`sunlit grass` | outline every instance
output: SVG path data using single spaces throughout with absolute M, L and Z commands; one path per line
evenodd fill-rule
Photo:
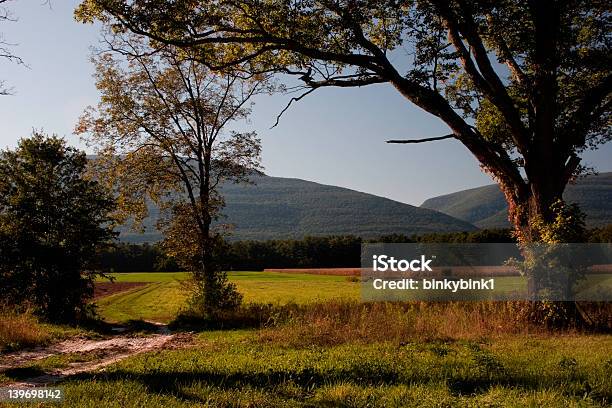
M 145 286 L 116 294 L 97 300 L 98 312 L 105 319 L 112 322 L 119 322 L 134 319 L 140 319 L 163 322 L 169 322 L 186 305 L 189 294 L 188 288 L 180 282 L 188 279 L 189 275 L 183 272 L 174 273 L 116 273 L 111 275 L 119 282 L 150 282 Z M 309 303 L 332 299 L 360 299 L 360 283 L 349 282 L 345 277 L 301 274 L 290 274 L 271 272 L 229 272 L 229 279 L 236 284 L 246 303 L 270 303 L 274 304 L 301 303 Z
M 109 406 L 187 407 L 196 404 L 217 407 L 231 406 L 302 407 L 332 406 L 367 407 L 512 406 L 557 407 L 563 406 L 606 407 L 612 397 L 612 361 L 609 356 L 612 340 L 611 336 L 565 336 L 560 338 L 511 336 L 493 341 L 467 342 L 420 342 L 401 344 L 391 342 L 351 343 L 328 347 L 308 347 L 292 349 L 281 343 L 260 344 L 254 331 L 214 332 L 201 337 L 195 348 L 145 354 L 122 361 L 102 373 L 83 377 L 63 384 L 66 397 L 65 406 Z

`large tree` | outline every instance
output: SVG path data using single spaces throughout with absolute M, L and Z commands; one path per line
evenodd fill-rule
M 543 241 L 542 227 L 553 223 L 566 185 L 584 170 L 580 157 L 581 152 L 610 140 L 611 71 L 611 10 L 609 1 L 553 0 L 294 0 L 280 1 L 236 0 L 195 1 L 191 0 L 84 0 L 75 14 L 82 21 L 102 20 L 118 30 L 128 30 L 148 37 L 158 44 L 169 44 L 190 50 L 194 58 L 212 70 L 232 69 L 249 72 L 276 72 L 297 75 L 304 85 L 305 93 L 321 87 L 355 87 L 387 82 L 409 101 L 442 120 L 451 129 L 448 135 L 399 142 L 412 143 L 454 138 L 464 144 L 480 163 L 483 169 L 495 178 L 509 203 L 509 217 L 521 242 Z
M 96 181 L 87 176 L 87 159 L 85 153 L 66 145 L 63 139 L 35 133 L 32 137 L 20 140 L 17 149 L 0 151 L 0 304 L 23 305 L 34 308 L 36 312 L 50 320 L 61 321 L 72 321 L 79 317 L 84 317 L 89 311 L 88 303 L 93 293 L 94 278 L 99 274 L 95 262 L 99 248 L 108 243 L 114 236 L 110 214 L 114 207 L 114 201 L 109 193 Z
M 251 175 L 260 169 L 260 142 L 255 132 L 235 132 L 230 126 L 246 119 L 250 113 L 252 96 L 267 91 L 266 75 L 246 76 L 234 73 L 218 74 L 193 61 L 189 54 L 169 45 L 154 51 L 146 40 L 133 35 L 108 35 L 108 51 L 98 53 L 94 60 L 96 68 L 96 85 L 102 96 L 97 108 L 88 109 L 79 122 L 76 132 L 84 135 L 97 149 L 99 155 L 96 161 L 99 177 L 116 189 L 122 215 L 132 217 L 137 226 L 148 214 L 148 204 L 152 201 L 162 210 L 159 226 L 164 235 L 163 245 L 171 256 L 194 274 L 193 306 L 206 313 L 235 307 L 241 299 L 233 284 L 229 283 L 216 254 L 225 233 L 224 225 L 216 223 L 224 204 L 220 188 L 223 183 L 248 182 Z

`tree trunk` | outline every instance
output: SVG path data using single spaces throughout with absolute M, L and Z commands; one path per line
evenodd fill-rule
M 528 257 L 527 251 L 531 251 L 530 245 L 544 241 L 539 228 L 543 224 L 551 224 L 554 220 L 554 215 L 551 207 L 554 203 L 562 198 L 562 194 L 558 191 L 554 191 L 547 186 L 542 186 L 531 182 L 525 198 L 514 205 L 515 211 L 513 219 L 515 232 L 518 241 L 524 256 Z M 528 295 L 530 299 L 534 300 L 541 288 L 537 274 L 527 274 L 528 284 Z
M 560 176 L 550 169 L 546 169 L 544 164 L 541 174 L 531 175 L 528 187 L 519 199 L 509 200 L 509 216 L 524 257 L 533 257 L 548 256 L 545 248 L 539 250 L 533 244 L 546 244 L 571 243 L 571 239 L 555 242 L 548 242 L 547 238 L 542 235 L 544 229 L 548 228 L 556 222 L 557 215 L 552 207 L 557 202 L 562 201 L 565 183 L 559 182 Z M 576 301 L 570 301 L 575 281 L 571 275 L 565 276 L 563 272 L 559 272 L 559 276 L 553 275 L 558 271 L 553 271 L 546 267 L 541 271 L 536 268 L 527 271 L 527 280 L 528 299 L 530 300 L 529 313 L 534 321 L 550 325 L 583 325 L 589 324 Z M 555 281 L 555 289 L 563 288 L 564 292 L 559 292 L 558 296 L 562 296 L 564 301 L 559 301 L 558 297 L 550 302 L 540 302 L 539 295 L 543 289 L 549 289 L 551 277 L 560 281 Z

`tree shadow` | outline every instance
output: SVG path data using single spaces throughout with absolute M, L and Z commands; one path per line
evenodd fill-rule
M 306 393 L 318 387 L 338 383 L 354 383 L 363 386 L 383 386 L 404 385 L 409 386 L 428 385 L 436 381 L 445 382 L 451 394 L 457 396 L 473 396 L 485 393 L 495 386 L 505 386 L 530 391 L 540 390 L 544 387 L 528 377 L 510 378 L 434 378 L 421 375 L 405 376 L 391 369 L 377 368 L 373 370 L 358 366 L 343 370 L 333 370 L 326 372 L 316 371 L 309 368 L 302 370 L 276 370 L 270 369 L 264 372 L 243 372 L 223 373 L 207 370 L 136 373 L 123 370 L 91 374 L 80 374 L 70 379 L 93 380 L 97 382 L 135 381 L 141 384 L 151 393 L 170 395 L 187 401 L 204 402 L 201 398 L 184 390 L 199 383 L 224 390 L 241 389 L 248 387 L 278 393 L 278 387 L 289 383 L 302 389 Z

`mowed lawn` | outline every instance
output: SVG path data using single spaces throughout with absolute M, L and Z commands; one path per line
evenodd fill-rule
M 160 272 L 142 273 L 113 273 L 116 282 L 146 282 L 147 285 L 111 295 L 97 300 L 99 314 L 108 322 L 119 322 L 135 319 L 141 319 L 160 322 L 170 322 L 181 309 L 186 306 L 189 289 L 186 285 L 188 274 L 183 272 L 164 273 Z M 342 276 L 333 276 L 268 272 L 229 272 L 229 279 L 236 284 L 246 303 L 282 304 L 293 303 L 303 304 L 333 299 L 348 299 L 357 300 L 360 296 L 360 284 L 349 280 Z

